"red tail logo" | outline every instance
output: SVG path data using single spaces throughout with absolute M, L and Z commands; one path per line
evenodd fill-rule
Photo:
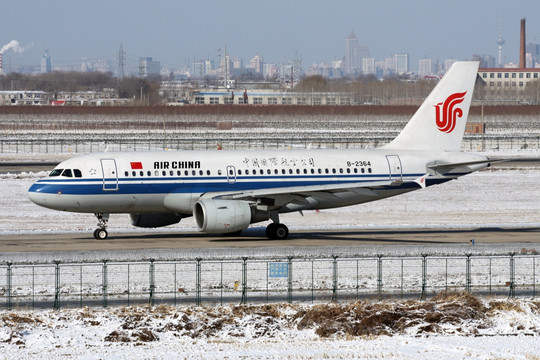
M 439 103 L 436 105 L 434 105 L 436 109 L 436 123 L 438 128 L 441 132 L 450 133 L 454 130 L 457 120 L 457 118 L 463 116 L 463 110 L 455 105 L 460 104 L 464 100 L 466 92 L 461 93 L 455 93 L 449 96 L 443 103 Z

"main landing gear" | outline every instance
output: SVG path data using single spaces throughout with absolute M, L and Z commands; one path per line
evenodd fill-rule
M 272 213 L 270 217 L 273 222 L 267 226 L 266 231 L 266 236 L 271 240 L 284 240 L 288 238 L 289 232 L 288 227 L 284 224 L 279 223 L 279 216 L 277 212 L 276 213 Z
M 98 228 L 95 230 L 93 234 L 95 239 L 99 240 L 103 240 L 107 238 L 108 237 L 108 233 L 106 229 L 108 220 L 109 220 L 109 214 L 107 213 L 95 213 L 94 215 L 96 216 L 98 220 L 98 225 L 97 223 Z

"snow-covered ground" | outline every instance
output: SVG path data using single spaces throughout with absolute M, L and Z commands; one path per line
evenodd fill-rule
M 0 352 L 4 358 L 15 359 L 243 359 L 416 359 L 538 359 L 540 352 L 540 303 L 529 300 L 478 299 L 466 294 L 456 294 L 423 301 L 391 301 L 312 305 L 281 305 L 205 307 L 140 307 L 51 311 L 5 311 L 0 314 Z

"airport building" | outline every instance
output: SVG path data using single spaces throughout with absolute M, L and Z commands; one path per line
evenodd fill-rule
M 247 91 L 247 104 L 262 105 L 359 105 L 356 94 L 352 93 L 336 92 L 284 92 L 267 90 L 263 91 L 255 91 Z M 243 91 L 236 92 L 222 91 L 208 91 L 210 92 L 195 91 L 189 95 L 188 102 L 192 104 L 209 104 L 213 105 L 222 104 L 244 104 Z
M 19 91 L 0 91 L 0 106 L 3 105 L 48 105 L 49 101 L 49 93 L 41 91 L 29 91 L 21 90 Z
M 478 74 L 483 86 L 483 93 L 484 99 L 496 99 L 502 101 L 526 101 L 524 97 L 525 93 L 537 92 L 540 78 L 540 68 L 531 68 L 532 62 L 531 54 L 526 52 L 525 37 L 525 19 L 521 19 L 521 25 L 520 44 L 519 65 L 515 68 L 480 68 Z M 536 103 L 539 99 L 533 99 Z M 529 101 L 532 99 L 528 96 Z

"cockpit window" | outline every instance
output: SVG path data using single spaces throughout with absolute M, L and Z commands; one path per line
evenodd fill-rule
M 82 177 L 82 174 L 80 170 L 78 169 L 74 169 L 73 172 L 75 177 L 79 178 Z
M 71 169 L 65 169 L 63 173 L 62 172 L 62 176 L 67 177 L 71 177 L 73 176 L 72 173 Z
M 63 171 L 63 169 L 54 169 L 54 171 L 53 169 L 49 175 L 51 177 L 60 176 Z

